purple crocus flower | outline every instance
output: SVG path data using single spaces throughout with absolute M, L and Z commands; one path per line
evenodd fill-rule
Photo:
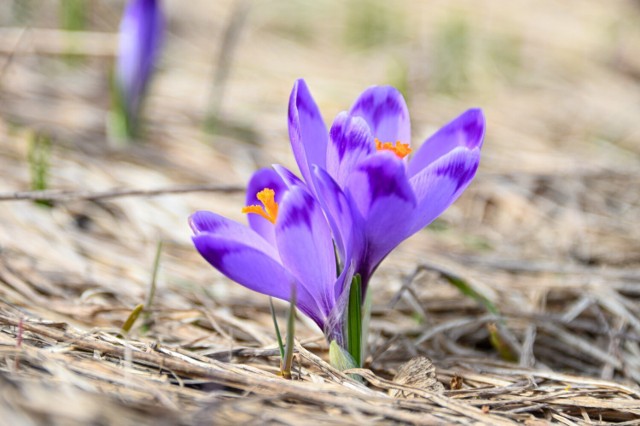
M 425 141 L 409 161 L 411 133 L 408 110 L 402 95 L 392 86 L 375 86 L 363 91 L 349 111 L 338 114 L 329 132 L 304 80 L 298 80 L 292 90 L 289 106 L 289 133 L 294 154 L 304 180 L 313 190 L 327 215 L 335 237 L 339 255 L 353 259 L 356 266 L 355 272 L 361 274 L 364 292 L 369 279 L 379 264 L 398 244 L 430 223 L 450 206 L 467 187 L 475 175 L 479 163 L 485 128 L 485 120 L 481 109 L 470 109 L 443 127 Z
M 120 27 L 119 49 L 116 70 L 116 83 L 127 117 L 131 124 L 135 124 L 142 99 L 149 80 L 153 71 L 159 52 L 163 37 L 165 23 L 159 0 L 130 0 L 125 8 Z
M 242 211 L 248 214 L 249 227 L 211 212 L 199 211 L 190 216 L 189 222 L 194 234 L 192 238 L 196 248 L 207 261 L 226 276 L 251 290 L 284 300 L 290 300 L 292 286 L 296 287 L 297 307 L 321 328 L 329 340 L 343 341 L 344 305 L 345 301 L 341 291 L 351 280 L 353 268 L 345 268 L 338 275 L 335 258 L 331 229 L 318 202 L 301 181 L 283 167 L 275 166 L 277 172 L 272 169 L 261 169 L 254 174 L 247 188 L 247 206 Z

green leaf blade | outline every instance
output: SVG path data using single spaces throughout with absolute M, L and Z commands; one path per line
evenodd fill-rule
M 347 317 L 347 345 L 348 351 L 355 362 L 357 367 L 360 367 L 362 362 L 362 282 L 360 274 L 356 274 L 353 278 L 350 289 Z

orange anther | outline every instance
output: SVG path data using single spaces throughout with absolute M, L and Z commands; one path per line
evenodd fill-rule
M 396 154 L 399 158 L 403 158 L 410 154 L 412 150 L 408 144 L 403 143 L 399 141 L 395 142 L 395 144 L 392 142 L 382 142 L 376 138 L 375 141 L 377 150 L 386 150 L 391 151 Z
M 263 205 L 264 206 L 254 205 L 247 206 L 242 209 L 242 213 L 252 213 L 260 215 L 274 224 L 276 222 L 278 211 L 278 204 L 275 200 L 275 191 L 269 188 L 264 188 L 262 191 L 258 192 L 256 196 Z

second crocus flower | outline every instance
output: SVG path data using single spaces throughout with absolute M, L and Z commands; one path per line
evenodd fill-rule
M 341 255 L 351 257 L 356 265 L 356 272 L 362 276 L 363 293 L 371 276 L 379 264 L 398 244 L 430 223 L 447 209 L 462 193 L 474 177 L 478 167 L 485 128 L 484 115 L 480 109 L 470 109 L 443 127 L 425 141 L 410 159 L 411 130 L 408 109 L 402 96 L 395 88 L 387 86 L 374 86 L 362 93 L 349 111 L 343 112 L 337 116 L 328 132 L 318 108 L 304 80 L 297 80 L 291 93 L 289 107 L 289 131 L 293 151 L 303 177 L 316 194 L 328 215 Z
M 116 112 L 119 122 L 115 131 L 117 137 L 124 139 L 133 139 L 138 136 L 140 111 L 146 91 L 160 52 L 164 34 L 165 22 L 160 0 L 131 0 L 126 5 L 120 25 L 118 54 L 114 82 Z
M 193 241 L 200 254 L 212 265 L 229 278 L 254 291 L 284 300 L 290 300 L 292 286 L 296 289 L 298 308 L 321 328 L 329 340 L 344 345 L 344 299 L 342 291 L 351 280 L 353 268 L 346 268 L 338 272 L 336 265 L 331 230 L 317 201 L 302 182 L 292 178 L 294 174 L 281 167 L 276 167 L 277 172 L 272 169 L 261 169 L 254 174 L 247 188 L 247 205 L 242 211 L 248 214 L 249 227 L 211 212 L 201 211 L 195 213 L 188 219 L 193 232 Z

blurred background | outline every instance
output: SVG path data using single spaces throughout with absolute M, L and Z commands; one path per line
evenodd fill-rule
M 466 225 L 478 238 L 477 244 L 512 250 L 511 243 L 520 243 L 535 255 L 553 258 L 566 252 L 596 263 L 598 256 L 617 262 L 640 261 L 640 248 L 606 240 L 617 226 L 622 238 L 636 239 L 634 217 L 628 209 L 615 210 L 616 205 L 637 201 L 635 190 L 610 175 L 637 170 L 640 151 L 640 4 L 634 1 L 594 2 L 515 1 L 507 4 L 488 1 L 384 1 L 380 0 L 256 1 L 162 1 L 169 22 L 165 46 L 147 101 L 145 143 L 118 153 L 108 149 L 105 122 L 110 103 L 109 89 L 123 1 L 95 0 L 1 0 L 0 7 L 0 111 L 6 147 L 13 129 L 28 129 L 51 136 L 54 144 L 49 187 L 98 189 L 110 185 L 145 186 L 155 179 L 119 172 L 134 151 L 139 164 L 171 181 L 244 183 L 256 167 L 280 162 L 293 167 L 285 119 L 289 92 L 295 79 L 305 77 L 328 123 L 371 84 L 390 84 L 403 91 L 411 111 L 414 148 L 439 127 L 470 107 L 481 106 L 487 115 L 488 129 L 479 179 L 470 192 L 482 192 L 487 184 L 495 187 L 482 206 L 475 204 Z M 24 168 L 10 171 L 4 166 L 3 190 L 24 189 Z M 589 201 L 603 191 L 616 192 L 600 212 Z M 105 182 L 90 173 L 74 167 L 99 169 Z M 595 231 L 607 216 L 613 219 L 603 230 Z M 493 232 L 478 230 L 478 225 L 487 225 Z M 607 179 L 593 177 L 605 172 Z
M 7 192 L 34 189 L 104 190 L 114 188 L 156 188 L 180 184 L 215 183 L 244 185 L 255 168 L 279 163 L 295 168 L 286 126 L 288 95 L 296 78 L 305 78 L 328 123 L 371 84 L 391 84 L 403 92 L 410 108 L 414 148 L 441 126 L 472 106 L 485 109 L 487 130 L 479 176 L 461 199 L 429 228 L 410 239 L 385 261 L 374 285 L 374 303 L 388 301 L 419 262 L 435 259 L 468 270 L 504 311 L 560 312 L 568 306 L 579 306 L 576 315 L 589 309 L 580 296 L 637 284 L 640 257 L 640 2 L 629 0 L 603 1 L 587 0 L 448 1 L 320 0 L 163 1 L 168 23 L 166 41 L 144 113 L 145 133 L 142 142 L 118 150 L 110 144 L 105 125 L 110 104 L 110 80 L 117 44 L 117 33 L 124 2 L 112 0 L 0 0 L 0 191 Z M 198 295 L 206 284 L 220 306 L 230 306 L 240 318 L 256 318 L 257 326 L 271 329 L 263 300 L 256 296 L 260 316 L 246 310 L 254 295 L 224 279 L 199 258 L 190 244 L 186 217 L 196 209 L 213 210 L 242 221 L 243 194 L 202 193 L 148 198 L 124 198 L 101 202 L 81 201 L 44 206 L 23 202 L 5 202 L 0 208 L 0 240 L 4 261 L 31 274 L 38 296 L 22 295 L 35 310 L 92 325 L 116 324 L 144 294 L 157 241 L 166 240 L 158 304 L 174 311 L 203 304 Z M 425 278 L 431 285 L 418 286 L 416 296 L 431 313 L 460 297 L 456 290 Z M 395 330 L 415 330 L 415 305 L 405 301 Z M 34 149 L 46 156 L 46 182 L 35 185 Z M 178 336 L 185 325 L 164 311 L 165 326 Z M 189 336 L 202 336 L 203 342 L 218 339 L 208 331 L 189 331 Z M 475 334 L 470 347 L 480 348 L 487 332 Z M 580 370 L 581 365 L 548 358 L 548 362 Z M 626 314 L 637 315 L 637 305 L 625 304 Z M 545 355 L 543 341 L 538 356 Z

